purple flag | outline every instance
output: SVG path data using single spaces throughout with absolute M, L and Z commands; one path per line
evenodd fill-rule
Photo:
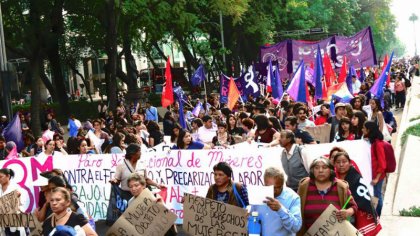
M 351 94 L 353 94 L 353 90 L 352 85 L 353 84 L 352 79 L 353 76 L 357 76 L 357 75 L 353 66 L 354 65 L 351 65 L 349 71 L 349 73 L 346 78 L 346 82 L 348 89 Z
M 204 109 L 201 102 L 198 102 L 192 112 L 195 117 L 198 117 L 201 110 L 202 109 Z
M 315 86 L 315 82 L 314 71 L 311 67 L 307 66 L 305 70 L 305 80 L 306 82 L 312 84 L 310 85 Z
M 178 100 L 179 104 L 179 122 L 182 128 L 185 129 L 187 128 L 187 125 L 185 119 L 184 111 L 183 111 L 185 100 L 185 94 L 181 87 L 182 86 L 178 86 L 173 89 L 173 90 Z
M 315 64 L 315 98 L 318 99 L 322 99 L 322 81 L 321 81 L 323 74 L 323 70 L 321 53 L 319 45 L 318 46 Z
M 305 79 L 305 67 L 303 62 L 302 60 L 292 79 L 287 90 L 287 92 L 295 101 L 300 102 L 307 102 L 306 96 Z
M 370 90 L 371 94 L 375 96 L 376 98 L 380 99 L 381 103 L 383 103 L 383 95 L 384 91 L 383 89 L 385 85 L 388 75 L 390 72 L 390 68 L 391 66 L 394 53 L 393 51 L 386 67 L 382 72 L 378 79 L 376 80 L 374 84 L 371 88 Z
M 201 84 L 205 79 L 205 72 L 204 67 L 201 63 L 193 75 L 193 77 L 191 79 L 191 83 L 193 86 L 197 86 L 201 85 Z
M 283 86 L 280 79 L 280 73 L 278 68 L 276 67 L 274 72 L 274 76 L 273 76 L 271 84 L 272 88 L 272 97 L 276 99 L 280 99 L 283 94 Z
M 17 148 L 18 152 L 19 152 L 24 149 L 25 145 L 24 145 L 22 132 L 20 119 L 19 115 L 19 111 L 18 113 L 16 113 L 13 119 L 4 129 L 2 133 L 2 135 L 6 140 L 7 141 L 14 141 L 17 146 Z
M 220 102 L 223 103 L 227 103 L 228 99 L 227 100 L 229 88 L 229 82 L 230 78 L 223 74 L 221 74 L 219 78 L 220 78 Z M 242 99 L 246 102 L 247 101 L 247 97 L 248 96 L 244 95 L 245 82 L 244 78 L 244 74 L 243 74 L 238 78 L 233 78 L 236 85 L 238 89 L 241 94 Z
M 289 74 L 293 72 L 301 60 L 303 60 L 307 63 L 310 63 L 316 56 L 318 44 L 322 53 L 328 53 L 336 68 L 341 66 L 343 56 L 346 55 L 349 63 L 353 65 L 357 68 L 364 66 L 372 66 L 377 64 L 376 58 L 376 54 L 373 42 L 371 28 L 367 27 L 354 35 L 349 37 L 339 36 L 335 36 L 319 41 L 309 41 L 289 40 L 283 41 L 272 46 L 266 47 L 264 46 L 260 48 L 260 54 L 261 62 L 267 62 L 270 58 L 273 60 L 280 60 L 285 61 L 283 64 L 287 65 L 287 71 Z

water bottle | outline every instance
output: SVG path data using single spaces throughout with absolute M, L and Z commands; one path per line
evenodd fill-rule
M 251 236 L 260 236 L 261 234 L 261 224 L 258 216 L 258 212 L 254 212 L 256 211 L 252 212 L 250 216 L 249 215 L 248 224 L 248 235 Z

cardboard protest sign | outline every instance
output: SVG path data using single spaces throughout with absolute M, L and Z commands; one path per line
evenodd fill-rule
M 35 228 L 36 226 L 35 217 L 31 214 L 0 214 L 0 228 L 9 227 L 26 227 Z
M 315 140 L 320 142 L 321 143 L 329 143 L 330 141 L 330 137 L 331 125 L 329 124 L 326 124 L 317 126 L 313 127 L 305 127 L 305 129 L 314 139 Z
M 186 193 L 184 201 L 184 216 L 183 229 L 187 231 L 191 235 L 206 235 L 210 236 L 215 235 L 230 235 L 247 236 L 247 210 L 242 208 L 220 202 Z
M 363 236 L 349 221 L 345 220 L 340 222 L 336 217 L 336 212 L 339 210 L 331 204 L 330 204 L 319 217 L 309 229 L 305 234 L 305 236 L 322 235 L 335 235 L 358 236 Z
M 0 198 L 0 214 L 13 214 L 18 212 L 20 203 L 17 190 L 12 192 L 5 195 Z
M 112 227 L 108 230 L 107 235 L 111 236 L 113 235 L 117 236 L 124 235 L 132 236 L 139 235 L 164 235 L 174 223 L 177 217 L 163 205 L 156 202 L 156 199 L 148 189 L 145 189 L 130 205 L 120 218 L 116 221 Z

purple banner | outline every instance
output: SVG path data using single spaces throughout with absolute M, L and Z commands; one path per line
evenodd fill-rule
M 307 65 L 315 61 L 318 44 L 320 46 L 322 54 L 327 53 L 330 57 L 335 68 L 341 68 L 343 56 L 346 55 L 348 63 L 356 68 L 367 66 L 372 66 L 377 64 L 375 50 L 372 37 L 371 28 L 369 27 L 350 37 L 335 36 L 319 41 L 308 41 L 286 40 L 269 47 L 261 46 L 260 54 L 261 62 L 268 62 L 269 59 L 280 61 L 281 68 L 287 67 L 287 72 L 292 73 L 294 72 L 302 59 Z

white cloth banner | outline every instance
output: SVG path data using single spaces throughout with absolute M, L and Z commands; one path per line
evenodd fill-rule
M 140 165 L 147 167 L 147 176 L 159 183 L 167 186 L 167 190 L 163 197 L 167 207 L 178 216 L 177 224 L 182 222 L 183 214 L 181 199 L 185 192 L 205 197 L 209 186 L 214 183 L 213 172 L 213 166 L 222 160 L 232 165 L 234 181 L 249 185 L 263 186 L 263 178 L 264 170 L 268 167 L 273 166 L 283 169 L 281 163 L 281 156 L 282 148 L 278 147 L 270 148 L 258 148 L 256 143 L 238 145 L 231 149 L 197 150 L 169 150 L 165 147 L 159 147 L 154 150 L 150 149 L 143 151 Z M 69 183 L 84 204 L 89 214 L 96 220 L 105 219 L 111 189 L 109 181 L 114 178 L 116 167 L 124 159 L 123 155 L 101 154 L 103 155 L 74 155 L 61 157 L 31 158 L 22 158 L 4 161 L 0 161 L 0 168 L 12 168 L 16 174 L 12 181 L 22 186 L 21 193 L 23 198 L 28 199 L 24 209 L 29 213 L 36 207 L 39 197 L 40 188 L 32 185 L 33 181 L 38 179 L 39 173 L 57 168 L 62 170 Z M 370 146 L 367 142 L 359 140 L 357 141 L 348 141 L 331 144 L 323 144 L 307 145 L 302 151 L 304 162 L 309 163 L 318 157 L 327 155 L 333 146 L 343 147 L 357 164 L 365 180 L 371 182 Z M 372 187 L 369 183 L 365 185 Z

